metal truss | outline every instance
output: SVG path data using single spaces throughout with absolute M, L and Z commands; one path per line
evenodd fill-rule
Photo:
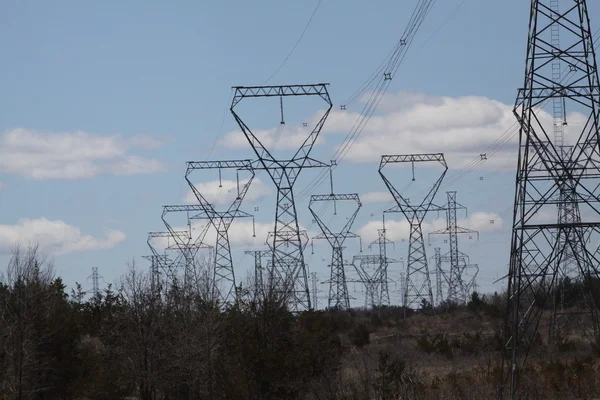
M 343 254 L 344 242 L 349 238 L 358 238 L 359 236 L 350 232 L 351 227 L 354 222 L 359 211 L 362 206 L 358 194 L 332 194 L 326 195 L 315 195 L 311 196 L 309 204 L 309 209 L 312 215 L 322 232 L 314 239 L 324 239 L 328 241 L 332 248 L 332 260 L 330 266 L 331 270 L 329 284 L 328 308 L 333 309 L 350 309 L 350 304 L 346 280 L 345 268 Z M 356 208 L 348 218 L 346 222 L 339 233 L 333 233 L 313 208 L 315 204 L 325 202 L 334 202 L 334 206 L 339 201 L 353 202 L 356 203 Z
M 279 290 L 292 294 L 291 307 L 293 311 L 311 310 L 310 294 L 308 280 L 298 222 L 296 206 L 293 191 L 293 187 L 302 169 L 307 168 L 326 167 L 328 165 L 313 159 L 309 155 L 328 116 L 332 107 L 332 103 L 327 88 L 327 84 L 304 85 L 235 87 L 234 96 L 230 110 L 235 119 L 254 151 L 258 159 L 257 169 L 263 169 L 268 173 L 277 189 L 277 196 L 275 218 L 275 224 L 272 247 L 273 253 L 272 266 L 278 276 L 276 281 L 287 284 Z M 235 110 L 236 106 L 245 98 L 273 97 L 280 97 L 282 120 L 283 124 L 283 98 L 292 96 L 317 96 L 327 104 L 327 108 L 307 137 L 291 159 L 285 160 L 277 160 L 239 116 Z M 290 232 L 294 238 L 285 238 Z
M 586 0 L 565 2 L 565 11 L 558 10 L 558 0 L 531 0 L 531 7 L 524 87 L 518 91 L 514 113 L 520 125 L 520 141 L 515 195 L 510 263 L 508 277 L 508 302 L 505 317 L 504 343 L 499 392 L 499 398 L 519 399 L 528 397 L 527 389 L 521 384 L 529 354 L 539 332 L 541 318 L 556 313 L 557 298 L 565 274 L 572 273 L 584 289 L 582 295 L 571 302 L 569 311 L 579 324 L 570 324 L 571 329 L 581 326 L 583 335 L 591 340 L 597 340 L 599 333 L 599 300 L 596 292 L 600 278 L 598 268 L 600 260 L 596 250 L 600 241 L 600 92 L 598 71 Z M 588 116 L 580 126 L 573 126 L 569 129 L 572 145 L 566 152 L 563 135 L 556 127 L 560 113 L 565 116 L 567 107 Z M 555 115 L 552 130 L 543 121 L 542 106 L 557 98 L 561 100 L 560 109 Z M 536 221 L 547 211 L 556 209 L 559 204 L 559 216 L 555 222 Z M 558 38 L 558 29 L 568 35 Z M 551 322 L 549 337 L 554 328 Z M 557 66 L 562 70 L 554 71 Z
M 379 259 L 380 263 L 379 267 L 380 273 L 380 278 L 379 295 L 380 299 L 379 304 L 389 306 L 390 304 L 388 270 L 388 266 L 390 261 L 387 257 L 387 243 L 394 243 L 386 238 L 386 231 L 385 227 L 382 229 L 378 229 L 378 239 L 371 244 L 377 244 L 379 249 Z M 396 262 L 395 260 L 392 262 Z
M 311 275 L 312 291 L 313 307 L 316 311 L 318 308 L 318 277 L 316 272 L 311 272 L 310 275 Z
M 205 248 L 211 248 L 213 247 L 203 242 L 208 231 L 209 225 L 207 224 L 199 233 L 194 239 L 193 239 L 191 221 L 195 218 L 189 214 L 201 212 L 199 207 L 191 205 L 168 205 L 163 207 L 161 218 L 168 232 L 159 232 L 158 235 L 168 234 L 170 236 L 155 236 L 158 237 L 169 237 L 174 240 L 174 244 L 167 247 L 167 250 L 175 250 L 179 253 L 173 261 L 173 265 L 178 265 L 183 264 L 183 286 L 185 290 L 189 289 L 196 278 L 196 256 L 199 250 Z M 187 216 L 187 231 L 175 230 L 167 220 L 167 216 L 175 212 L 176 213 L 185 212 Z M 168 281 L 173 282 L 176 277 L 175 271 L 169 271 L 170 280 Z
M 405 308 L 416 308 L 427 304 L 433 306 L 434 302 L 430 276 L 422 230 L 422 222 L 427 213 L 431 210 L 433 200 L 446 173 L 448 168 L 442 153 L 429 154 L 389 155 L 382 156 L 379 168 L 380 175 L 396 202 L 397 206 L 385 212 L 402 212 L 410 224 L 410 235 L 408 256 L 406 272 L 403 304 Z M 422 162 L 437 163 L 443 167 L 443 171 L 430 189 L 420 202 L 411 203 L 404 197 L 400 193 L 386 176 L 383 171 L 386 166 L 392 163 L 410 163 L 414 172 L 415 163 L 424 163 Z
M 167 251 L 174 249 L 176 245 L 173 240 L 173 236 L 188 238 L 188 231 L 173 231 L 173 233 L 169 232 L 149 232 L 147 238 L 147 244 L 152 254 L 144 257 L 151 262 L 151 284 L 153 293 L 159 293 L 173 285 L 177 278 L 177 266 L 179 262 L 178 255 L 174 258 L 168 256 Z M 167 239 L 167 243 L 160 250 L 152 242 L 156 239 Z M 161 270 L 164 275 L 164 281 L 161 277 Z
M 479 234 L 477 231 L 459 227 L 457 223 L 457 210 L 464 210 L 467 214 L 467 208 L 456 202 L 456 191 L 447 191 L 447 204 L 437 209 L 446 211 L 447 228 L 429 233 L 429 238 L 432 235 L 448 235 L 449 249 L 448 257 L 450 264 L 450 269 L 447 278 L 448 292 L 447 301 L 458 304 L 466 304 L 471 288 L 471 281 L 467 282 L 465 280 L 467 269 L 467 263 L 461 262 L 459 257 L 460 253 L 458 243 L 458 235 L 463 234 L 476 235 L 479 240 Z
M 253 217 L 253 215 L 239 210 L 242 202 L 249 189 L 255 175 L 251 160 L 226 160 L 219 161 L 188 162 L 185 178 L 203 211 L 193 217 L 197 219 L 208 219 L 210 223 L 216 230 L 216 238 L 213 282 L 215 291 L 219 296 L 223 305 L 237 300 L 237 289 L 228 231 L 235 218 Z M 231 205 L 224 211 L 216 211 L 213 205 L 211 205 L 190 180 L 190 176 L 194 170 L 207 170 L 209 169 L 218 169 L 220 178 L 222 169 L 235 169 L 237 173 L 237 194 Z M 251 175 L 244 183 L 240 183 L 239 171 L 246 171 Z
M 443 287 L 442 283 L 443 277 L 447 282 L 447 279 L 442 269 L 441 254 L 441 248 L 434 248 L 434 263 L 435 267 L 436 287 L 436 292 L 435 303 L 437 307 L 444 301 L 443 294 Z
M 260 294 L 264 293 L 265 287 L 264 289 L 263 273 L 262 258 L 271 256 L 271 250 L 249 250 L 244 252 L 246 254 L 253 255 L 254 259 L 254 297 L 255 301 L 258 299 Z
M 365 288 L 365 308 L 375 308 L 382 305 L 381 287 L 383 283 L 384 273 L 381 267 L 382 263 L 381 259 L 381 255 L 354 255 L 352 264 L 360 279 L 347 281 L 350 282 L 362 283 Z M 396 263 L 396 260 L 387 258 L 384 264 Z M 373 268 L 372 272 L 369 272 L 368 268 Z

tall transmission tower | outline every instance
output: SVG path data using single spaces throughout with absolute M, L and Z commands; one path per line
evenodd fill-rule
M 432 207 L 432 203 L 448 168 L 442 153 L 429 154 L 389 155 L 382 156 L 379 168 L 380 175 L 397 204 L 397 208 L 387 211 L 392 212 L 402 211 L 410 225 L 410 231 L 409 246 L 403 304 L 405 308 L 415 308 L 419 305 L 428 304 L 433 306 L 434 302 L 428 263 L 422 229 L 423 220 Z M 402 196 L 383 171 L 386 166 L 394 163 L 410 163 L 413 171 L 413 181 L 416 180 L 414 175 L 415 163 L 437 163 L 443 167 L 443 171 L 424 197 L 420 201 L 409 203 L 408 199 Z
M 94 298 L 98 297 L 100 292 L 99 285 L 99 279 L 102 279 L 98 272 L 98 267 L 92 267 L 92 274 L 87 278 L 88 280 L 92 279 L 92 291 Z
M 456 191 L 447 191 L 447 204 L 439 209 L 446 211 L 447 228 L 441 230 L 430 232 L 428 236 L 435 235 L 448 235 L 449 249 L 449 253 L 445 257 L 449 258 L 450 264 L 450 268 L 448 276 L 448 295 L 447 300 L 457 304 L 464 304 L 467 300 L 470 288 L 469 282 L 465 282 L 465 277 L 467 269 L 468 263 L 464 262 L 464 256 L 461 263 L 461 253 L 458 244 L 458 234 L 467 234 L 471 236 L 475 233 L 479 239 L 479 234 L 477 231 L 459 227 L 457 223 L 457 210 L 464 210 L 466 215 L 467 209 L 456 201 Z
M 214 287 L 219 295 L 222 305 L 237 300 L 235 275 L 228 231 L 235 218 L 253 218 L 252 215 L 239 209 L 255 175 L 251 160 L 229 160 L 222 161 L 188 162 L 185 178 L 203 210 L 202 214 L 197 214 L 195 218 L 202 219 L 208 219 L 216 231 L 217 236 L 215 248 L 214 267 Z M 220 179 L 222 169 L 236 169 L 236 188 L 237 192 L 234 200 L 225 211 L 216 211 L 213 205 L 207 201 L 203 195 L 190 180 L 190 176 L 194 170 L 208 170 L 211 169 L 218 169 Z M 241 183 L 238 175 L 240 171 L 246 171 L 250 173 L 250 177 Z
M 249 250 L 244 252 L 246 254 L 253 255 L 254 259 L 254 295 L 256 300 L 259 296 L 265 290 L 263 277 L 263 273 L 262 258 L 271 256 L 271 250 Z
M 565 11 L 558 11 L 558 0 L 532 0 L 524 87 L 519 90 L 514 111 L 520 125 L 520 140 L 516 186 L 510 263 L 508 277 L 508 302 L 506 311 L 499 398 L 522 398 L 528 395 L 521 383 L 531 345 L 538 332 L 541 318 L 547 308 L 553 308 L 553 295 L 563 274 L 565 262 L 572 257 L 586 295 L 574 305 L 580 315 L 580 323 L 587 337 L 599 337 L 599 298 L 591 293 L 599 278 L 597 249 L 600 234 L 599 187 L 600 180 L 599 117 L 600 90 L 598 72 L 586 0 L 569 1 Z M 563 113 L 568 108 L 586 115 L 587 119 L 578 127 L 570 126 L 568 132 L 574 143 L 566 152 L 561 134 L 544 125 L 541 107 L 554 98 L 561 98 Z M 573 210 L 575 205 L 579 207 L 580 214 L 566 221 L 560 218 L 540 221 L 541 217 L 555 210 L 557 206 Z M 553 41 L 553 24 L 566 34 Z M 568 66 L 568 72 L 562 71 L 557 76 L 552 69 L 559 65 Z
M 312 215 L 322 232 L 314 239 L 326 239 L 332 247 L 332 259 L 330 267 L 331 271 L 329 283 L 330 284 L 328 302 L 328 307 L 338 309 L 349 309 L 350 305 L 345 271 L 345 267 L 343 255 L 344 242 L 349 238 L 358 238 L 359 236 L 350 232 L 350 230 L 362 205 L 359 198 L 358 194 L 333 194 L 333 187 L 330 195 L 315 195 L 311 196 L 309 204 L 309 209 Z M 324 202 L 333 202 L 335 209 L 338 202 L 351 202 L 356 204 L 356 207 L 347 219 L 340 232 L 332 232 L 330 228 L 319 216 L 317 211 L 315 211 L 314 206 Z
M 292 295 L 292 301 L 291 308 L 295 311 L 299 311 L 311 309 L 310 297 L 307 272 L 304 260 L 303 247 L 301 239 L 293 190 L 294 184 L 303 168 L 321 168 L 330 166 L 314 159 L 309 156 L 332 106 L 326 84 L 312 84 L 308 85 L 242 87 L 234 87 L 234 96 L 230 110 L 255 153 L 259 164 L 256 168 L 267 171 L 277 189 L 275 224 L 272 247 L 273 251 L 273 268 L 276 273 L 275 278 L 283 291 Z M 285 124 L 284 116 L 283 99 L 292 96 L 317 96 L 327 103 L 327 108 L 300 147 L 290 159 L 285 160 L 277 159 L 267 148 L 236 112 L 236 108 L 243 99 L 252 98 L 278 97 L 280 101 L 281 117 L 281 125 Z

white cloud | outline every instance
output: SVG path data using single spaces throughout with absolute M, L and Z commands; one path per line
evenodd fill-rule
M 370 203 L 394 202 L 394 199 L 389 192 L 368 192 L 360 195 L 360 199 L 363 204 Z
M 237 182 L 233 180 L 221 180 L 221 188 L 218 180 L 194 184 L 195 188 L 204 196 L 206 200 L 214 206 L 217 205 L 229 207 L 237 197 Z M 253 203 L 262 199 L 271 194 L 271 190 L 258 178 L 254 178 L 246 195 L 242 204 L 247 203 Z M 187 204 L 197 204 L 198 201 L 191 189 L 185 194 L 184 201 Z M 240 180 L 240 191 L 248 179 L 244 180 Z
M 156 148 L 161 145 L 158 140 L 144 136 L 136 136 L 130 139 L 124 138 L 119 135 L 98 135 L 80 131 L 59 133 L 45 133 L 21 128 L 17 128 L 4 132 L 0 137 L 0 172 L 15 174 L 38 180 L 47 179 L 72 179 L 89 178 L 106 173 L 124 175 L 146 173 L 151 173 L 164 170 L 164 165 L 158 160 L 145 158 L 131 153 L 131 148 L 146 149 Z
M 16 225 L 0 225 L 0 247 L 7 249 L 18 243 L 39 243 L 41 249 L 52 254 L 57 255 L 92 250 L 106 249 L 111 248 L 122 242 L 126 239 L 126 235 L 122 232 L 115 230 L 105 229 L 105 238 L 99 238 L 82 233 L 79 228 L 68 224 L 60 220 L 49 220 L 45 218 L 40 218 L 36 219 L 20 219 Z
M 481 233 L 488 232 L 495 232 L 501 230 L 503 226 L 503 220 L 500 215 L 495 213 L 481 212 L 474 212 L 469 217 L 456 220 L 459 227 L 475 230 Z M 406 219 L 386 219 L 386 234 L 388 239 L 397 242 L 404 240 L 408 242 L 410 231 L 410 225 Z M 381 228 L 381 221 L 369 221 L 356 232 L 363 238 L 363 242 L 369 242 L 377 239 L 377 230 Z M 425 239 L 427 242 L 427 235 L 431 232 L 444 229 L 446 228 L 446 222 L 445 218 L 438 218 L 431 221 L 423 222 L 422 228 Z M 491 223 L 492 219 L 495 222 Z
M 290 125 L 284 125 L 276 128 L 265 130 L 253 130 L 253 132 L 259 140 L 269 151 L 278 150 L 297 150 L 304 142 L 310 133 L 312 128 L 310 127 L 301 127 Z M 250 145 L 242 131 L 238 130 L 234 130 L 226 134 L 223 138 L 219 140 L 219 145 L 232 149 L 248 149 Z M 322 143 L 322 138 L 320 135 L 315 145 Z
M 481 96 L 447 97 L 402 92 L 398 94 L 388 94 L 383 97 L 377 114 L 372 116 L 359 137 L 348 152 L 344 159 L 355 162 L 378 162 L 382 154 L 401 154 L 443 152 L 450 168 L 461 168 L 478 157 L 482 153 L 488 153 L 488 160 L 477 167 L 488 169 L 514 169 L 516 165 L 518 134 L 516 119 L 512 113 L 513 106 Z M 351 130 L 359 115 L 357 112 L 336 110 L 330 115 L 323 132 L 327 134 L 346 134 Z M 585 120 L 584 115 L 573 113 L 568 117 L 569 123 L 565 135 L 567 144 L 575 141 L 572 135 L 577 134 Z M 552 128 L 552 116 L 544 111 L 540 111 L 538 116 L 546 129 Z M 489 147 L 502 137 L 507 139 L 493 154 Z M 503 136 L 507 131 L 511 133 Z

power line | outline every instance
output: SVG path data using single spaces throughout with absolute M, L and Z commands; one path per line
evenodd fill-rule
M 319 0 L 316 5 L 308 21 L 299 37 L 292 48 L 283 61 L 279 66 L 269 77 L 264 83 L 265 84 L 269 82 L 281 69 L 292 55 L 303 38 L 311 23 L 321 4 L 323 0 Z

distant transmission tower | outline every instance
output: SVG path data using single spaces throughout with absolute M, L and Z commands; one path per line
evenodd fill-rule
M 263 271 L 264 269 L 262 265 L 262 258 L 271 256 L 271 250 L 250 250 L 245 252 L 245 254 L 254 255 L 254 292 L 255 300 L 260 297 L 258 296 L 265 291 L 263 276 Z
M 426 215 L 431 209 L 433 200 L 448 168 L 442 153 L 430 154 L 388 155 L 382 156 L 379 171 L 381 177 L 397 203 L 397 208 L 387 211 L 392 212 L 402 211 L 410 225 L 410 236 L 403 304 L 405 308 L 411 308 L 415 309 L 419 306 L 426 304 L 433 306 L 434 304 L 431 282 L 422 230 L 422 222 Z M 408 200 L 404 197 L 400 193 L 386 176 L 383 171 L 387 165 L 395 163 L 410 163 L 413 171 L 413 181 L 415 180 L 414 173 L 415 163 L 425 163 L 438 163 L 443 167 L 443 171 L 428 192 L 421 201 L 410 204 Z
M 203 214 L 203 207 L 196 205 L 168 205 L 163 207 L 161 218 L 168 232 L 157 232 L 158 237 L 166 237 L 171 239 L 174 243 L 170 243 L 166 250 L 174 251 L 178 253 L 172 260 L 169 266 L 168 276 L 171 286 L 177 279 L 177 273 L 175 269 L 183 263 L 183 287 L 187 290 L 190 288 L 196 276 L 196 255 L 200 249 L 213 247 L 203 242 L 210 226 L 206 224 L 194 240 L 192 233 L 192 220 L 200 218 Z M 167 220 L 167 216 L 173 213 L 181 213 L 186 212 L 187 230 L 175 230 Z M 153 235 L 152 231 L 149 235 Z
M 233 302 L 237 299 L 235 275 L 228 231 L 235 218 L 254 218 L 251 214 L 238 210 L 253 180 L 255 173 L 250 160 L 228 160 L 221 161 L 188 162 L 185 178 L 203 210 L 201 214 L 195 215 L 196 219 L 207 219 L 216 230 L 217 236 L 215 249 L 214 270 L 214 287 L 220 298 L 221 302 L 225 304 Z M 218 169 L 220 179 L 222 169 L 235 169 L 237 173 L 236 188 L 236 197 L 226 211 L 216 211 L 213 205 L 209 203 L 203 195 L 190 180 L 191 173 L 196 170 L 206 170 L 208 169 Z M 240 182 L 239 171 L 247 171 L 251 175 L 247 180 Z
M 392 242 L 386 238 L 386 234 L 385 223 L 383 229 L 378 229 L 378 239 L 371 244 L 377 244 L 379 249 L 379 258 L 380 264 L 379 268 L 380 272 L 380 283 L 379 289 L 380 302 L 379 300 L 380 305 L 384 305 L 389 306 L 390 304 L 388 270 L 388 266 L 390 261 L 387 257 L 387 244 Z
M 435 248 L 434 263 L 435 267 L 436 287 L 436 306 L 440 306 L 440 304 L 444 301 L 443 294 L 443 287 L 442 283 L 444 274 L 442 270 L 442 265 L 441 248 Z
M 316 141 L 326 119 L 332 107 L 332 103 L 327 90 L 327 84 L 244 87 L 234 87 L 235 92 L 230 110 L 257 156 L 260 166 L 256 169 L 262 169 L 267 171 L 277 189 L 276 213 L 272 248 L 273 250 L 273 269 L 276 273 L 274 277 L 282 291 L 292 295 L 291 304 L 293 311 L 301 311 L 311 309 L 311 305 L 307 272 L 304 260 L 303 249 L 298 222 L 296 206 L 294 198 L 293 187 L 299 175 L 303 168 L 317 168 L 330 167 L 328 165 L 309 157 L 311 151 Z M 286 160 L 276 159 L 250 128 L 243 121 L 235 110 L 237 105 L 245 98 L 255 98 L 278 97 L 280 101 L 281 117 L 281 124 L 285 124 L 284 116 L 283 99 L 292 96 L 317 96 L 326 102 L 327 108 L 298 150 L 291 158 Z
M 326 239 L 332 247 L 332 254 L 330 283 L 328 302 L 328 307 L 338 309 L 349 309 L 350 305 L 346 279 L 345 268 L 343 254 L 344 242 L 349 238 L 358 238 L 359 236 L 350 232 L 351 227 L 362 205 L 359 198 L 358 194 L 334 194 L 332 186 L 331 194 L 325 195 L 315 195 L 311 196 L 309 204 L 309 209 L 312 215 L 322 232 L 314 239 Z M 315 211 L 314 206 L 324 202 L 332 202 L 335 209 L 337 206 L 337 202 L 351 202 L 356 204 L 356 208 L 348 217 L 340 232 L 333 232 L 319 216 L 317 211 Z M 333 213 L 337 214 L 337 210 Z
M 311 272 L 312 288 L 313 309 L 318 310 L 318 280 L 317 273 L 315 272 Z
M 94 298 L 98 297 L 100 293 L 99 286 L 99 279 L 103 279 L 102 278 L 98 273 L 98 267 L 92 267 L 92 273 L 88 278 L 88 282 L 91 278 L 92 282 L 92 291 Z
M 456 191 L 448 191 L 447 196 L 448 200 L 447 204 L 439 209 L 446 211 L 447 228 L 429 233 L 429 235 L 448 235 L 449 247 L 449 252 L 445 258 L 449 258 L 450 268 L 447 278 L 448 292 L 447 301 L 458 304 L 464 304 L 467 300 L 470 288 L 470 281 L 465 281 L 468 263 L 464 261 L 464 254 L 459 251 L 458 240 L 458 235 L 461 234 L 477 235 L 479 238 L 479 232 L 465 228 L 459 227 L 457 223 L 457 210 L 461 209 L 467 211 L 466 207 L 456 202 Z
M 186 229 L 185 231 L 157 232 L 148 232 L 147 243 L 153 255 L 147 257 L 151 262 L 151 283 L 152 291 L 156 294 L 160 287 L 160 271 L 162 270 L 167 280 L 166 281 L 167 286 L 172 285 L 177 273 L 176 270 L 180 255 L 176 256 L 175 259 L 168 257 L 166 253 L 167 250 L 176 250 L 176 239 L 187 241 L 189 237 L 189 233 Z M 161 253 L 152 242 L 157 239 L 166 239 L 166 243 Z
M 558 0 L 532 0 L 524 88 L 519 90 L 514 111 L 520 125 L 520 141 L 516 185 L 510 265 L 508 276 L 508 296 L 499 398 L 528 398 L 527 388 L 521 384 L 531 346 L 537 337 L 541 318 L 546 309 L 556 309 L 556 292 L 560 292 L 560 279 L 568 273 L 582 285 L 585 294 L 571 305 L 585 336 L 591 339 L 598 338 L 600 316 L 597 289 L 600 278 L 598 268 L 600 261 L 596 252 L 600 238 L 600 160 L 599 139 L 600 87 L 592 33 L 589 23 L 588 7 L 586 0 L 568 1 L 564 11 L 559 11 Z M 551 100 L 557 109 L 554 116 L 564 115 L 566 108 L 587 115 L 580 126 L 571 126 L 568 131 L 574 145 L 567 148 L 563 142 L 563 131 L 557 129 L 558 117 L 552 130 L 543 122 L 542 106 Z M 555 212 L 558 204 L 559 219 L 541 220 L 543 216 Z M 573 265 L 573 271 L 567 271 L 566 265 Z M 566 34 L 558 38 L 557 29 Z M 562 102 L 554 101 L 558 97 Z

